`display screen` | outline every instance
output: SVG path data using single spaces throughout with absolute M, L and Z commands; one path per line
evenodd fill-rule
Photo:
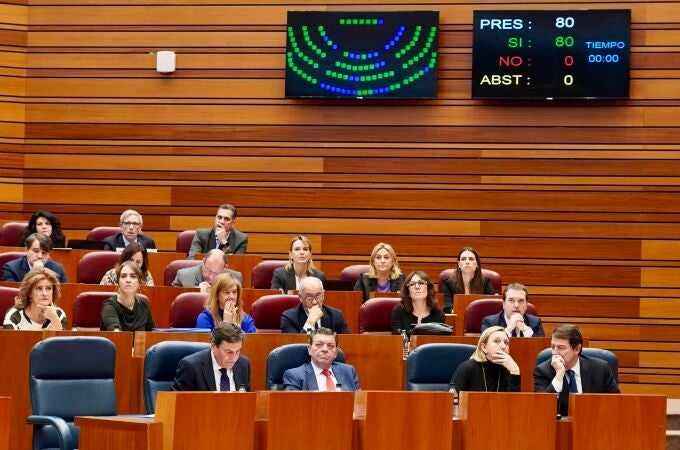
M 372 11 L 366 12 L 288 11 L 287 27 L 285 96 L 289 98 L 436 98 L 438 37 L 438 11 Z
M 479 99 L 520 98 L 563 99 L 598 98 L 622 99 L 629 98 L 630 37 L 630 9 L 617 10 L 560 10 L 474 11 L 472 78 L 472 98 Z

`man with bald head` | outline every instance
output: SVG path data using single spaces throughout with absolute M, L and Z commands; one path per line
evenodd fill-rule
M 229 273 L 241 286 L 243 282 L 242 273 L 228 269 L 226 264 L 227 256 L 224 252 L 218 249 L 212 249 L 205 256 L 203 262 L 199 265 L 178 270 L 175 279 L 172 283 L 173 286 L 180 287 L 199 287 L 202 293 L 208 292 L 212 284 L 217 276 L 222 273 Z
M 282 333 L 310 333 L 315 329 L 322 327 L 327 328 L 339 334 L 346 334 L 350 333 L 342 311 L 323 304 L 324 298 L 324 291 L 322 281 L 315 277 L 307 276 L 300 281 L 298 294 L 300 301 L 299 305 L 283 312 L 281 319 L 281 329 Z

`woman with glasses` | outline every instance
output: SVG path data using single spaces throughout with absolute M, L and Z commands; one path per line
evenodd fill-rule
M 521 388 L 520 368 L 509 353 L 509 339 L 503 327 L 494 326 L 486 329 L 480 336 L 477 347 L 470 359 L 460 364 L 453 376 L 450 383 L 456 391 L 509 392 L 519 392 Z
M 354 287 L 354 291 L 362 291 L 364 303 L 368 300 L 371 292 L 397 292 L 400 290 L 404 280 L 404 276 L 399 267 L 398 260 L 395 252 L 391 245 L 380 242 L 373 248 L 370 259 L 370 267 L 368 273 L 362 273 L 358 279 Z
M 213 330 L 216 323 L 225 322 L 233 323 L 240 326 L 245 333 L 255 333 L 256 329 L 254 321 L 250 315 L 244 312 L 243 307 L 242 288 L 239 282 L 233 278 L 231 274 L 227 273 L 223 273 L 217 276 L 211 287 L 206 300 L 206 309 L 199 314 L 196 321 L 196 328 L 207 328 Z
M 52 248 L 64 248 L 66 244 L 66 239 L 62 230 L 59 219 L 53 214 L 47 211 L 36 211 L 31 217 L 23 235 L 20 241 L 17 245 L 22 247 L 26 245 L 26 239 L 34 233 L 40 233 L 49 237 L 52 241 Z
M 271 283 L 271 289 L 279 289 L 284 293 L 294 290 L 299 290 L 300 286 L 300 281 L 306 277 L 312 276 L 323 281 L 326 279 L 325 274 L 317 269 L 314 265 L 312 259 L 312 245 L 308 238 L 304 236 L 296 236 L 291 240 L 289 248 L 289 262 L 283 267 L 279 268 L 274 271 Z
M 117 283 L 116 268 L 125 261 L 131 261 L 139 266 L 144 276 L 144 285 L 149 286 L 154 286 L 154 282 L 151 274 L 148 269 L 148 254 L 146 249 L 142 244 L 135 242 L 130 242 L 121 253 L 119 261 L 116 266 L 105 273 L 100 282 L 100 285 L 116 285 Z
M 393 308 L 391 322 L 392 334 L 400 334 L 404 330 L 408 331 L 417 324 L 433 322 L 444 323 L 445 319 L 444 313 L 440 310 L 435 298 L 434 285 L 427 274 L 421 271 L 413 271 L 407 275 L 401 289 L 401 302 Z
M 444 312 L 451 313 L 453 308 L 453 298 L 454 294 L 474 294 L 495 295 L 496 292 L 490 280 L 482 277 L 481 261 L 477 252 L 473 247 L 463 247 L 458 254 L 457 263 L 457 267 L 451 277 L 443 282 Z

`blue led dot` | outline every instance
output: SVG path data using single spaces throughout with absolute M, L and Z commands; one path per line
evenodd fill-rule
M 386 66 L 386 62 L 385 61 L 381 61 L 380 64 L 381 67 L 385 67 Z
M 378 52 L 373 52 L 373 57 L 378 57 Z
M 350 58 L 354 58 L 354 53 L 349 53 L 348 56 Z
M 387 43 L 385 46 L 384 44 L 384 49 L 387 50 L 389 50 L 390 47 Z
M 392 46 L 396 45 L 395 44 L 395 40 L 391 40 L 389 45 Z
M 383 19 L 379 19 L 378 22 L 379 25 L 383 25 L 384 24 L 384 20 Z
M 341 88 L 341 93 L 344 94 L 348 93 L 347 92 L 347 90 L 343 88 L 342 90 Z
M 333 44 L 331 48 L 334 50 L 337 50 L 338 48 L 337 44 Z
M 427 66 L 426 65 L 423 69 L 424 72 L 429 72 L 429 67 Z
M 330 40 L 329 39 L 329 37 L 327 36 L 323 36 L 323 40 L 326 41 Z

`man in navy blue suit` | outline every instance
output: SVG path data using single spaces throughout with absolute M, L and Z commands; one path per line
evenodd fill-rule
M 210 348 L 199 351 L 182 359 L 178 365 L 175 379 L 172 389 L 176 391 L 226 391 L 251 390 L 250 377 L 250 360 L 240 353 L 245 334 L 237 324 L 226 322 L 221 322 L 215 326 L 211 336 Z
M 61 284 L 66 283 L 67 279 L 63 265 L 49 259 L 49 255 L 52 249 L 52 242 L 49 236 L 39 233 L 33 233 L 26 238 L 26 253 L 23 257 L 3 264 L 2 281 L 8 281 L 21 282 L 26 274 L 32 269 L 36 267 L 45 267 L 55 272 Z
M 338 334 L 329 329 L 321 327 L 312 331 L 309 336 L 308 351 L 311 358 L 310 362 L 296 368 L 285 370 L 283 377 L 284 390 L 333 391 L 355 391 L 360 389 L 357 372 L 353 366 L 343 363 L 335 362 L 338 350 Z
M 308 276 L 300 280 L 298 297 L 299 295 L 300 304 L 283 312 L 280 321 L 281 333 L 311 333 L 315 328 L 326 327 L 339 334 L 349 334 L 350 332 L 345 318 L 341 310 L 324 305 L 324 291 L 322 281 L 316 277 Z
M 526 313 L 528 304 L 528 290 L 523 284 L 517 283 L 513 283 L 508 285 L 504 291 L 503 309 L 497 314 L 491 315 L 486 317 L 482 320 L 481 331 L 492 326 L 500 326 L 505 328 L 506 334 L 510 337 L 544 337 L 545 333 L 540 318 L 536 316 Z
M 130 242 L 136 242 L 141 244 L 147 249 L 155 249 L 156 245 L 154 240 L 141 234 L 143 224 L 143 220 L 141 214 L 134 210 L 125 210 L 120 217 L 120 226 L 121 232 L 108 237 L 103 240 L 105 250 L 115 251 L 120 248 L 121 249 L 125 248 Z

